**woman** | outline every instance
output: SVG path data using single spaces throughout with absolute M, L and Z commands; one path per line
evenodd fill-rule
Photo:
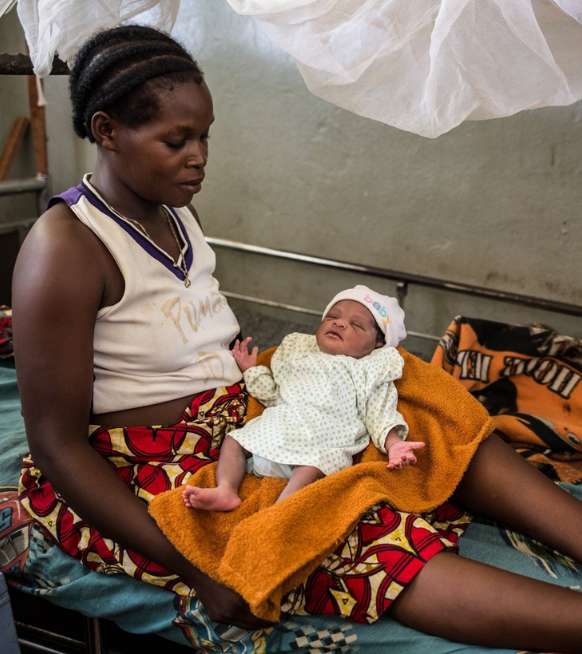
M 192 472 L 216 456 L 222 437 L 243 420 L 246 398 L 239 383 L 241 375 L 227 349 L 239 329 L 212 276 L 214 260 L 187 205 L 201 187 L 208 155 L 208 134 L 213 118 L 212 99 L 198 66 L 174 40 L 148 28 L 132 26 L 99 33 L 79 53 L 70 80 L 76 133 L 97 144 L 98 157 L 93 174 L 54 202 L 27 237 L 16 266 L 13 296 L 15 347 L 20 392 L 32 457 L 26 463 L 21 482 L 21 500 L 61 547 L 99 570 L 123 572 L 183 593 L 193 587 L 212 620 L 252 629 L 267 625 L 251 614 L 239 595 L 208 578 L 180 556 L 148 515 L 146 503 L 157 492 L 186 482 Z M 582 595 L 456 557 L 435 531 L 433 554 L 395 600 L 385 600 L 391 614 L 402 622 L 429 633 L 465 643 L 566 652 L 580 651 L 582 636 Z M 460 505 L 498 519 L 582 562 L 582 505 L 534 470 L 494 435 L 481 445 L 452 499 Z

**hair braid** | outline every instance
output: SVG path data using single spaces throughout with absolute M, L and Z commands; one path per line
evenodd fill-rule
M 103 110 L 130 126 L 136 127 L 152 119 L 159 108 L 157 100 L 159 93 L 170 89 L 177 84 L 194 81 L 199 84 L 203 82 L 203 75 L 197 63 L 182 46 L 166 34 L 147 27 L 130 25 L 99 32 L 88 41 L 78 53 L 70 76 L 69 87 L 73 110 L 73 126 L 78 136 L 94 141 L 91 129 L 92 116 L 98 111 Z

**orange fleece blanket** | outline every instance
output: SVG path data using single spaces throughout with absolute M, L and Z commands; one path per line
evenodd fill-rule
M 577 484 L 582 483 L 582 341 L 559 334 L 548 327 L 529 325 L 515 325 L 458 316 L 453 320 L 435 353 L 432 362 L 450 373 L 477 399 L 483 404 L 493 418 L 497 432 L 525 458 L 554 480 Z
M 270 621 L 279 620 L 282 597 L 305 579 L 349 534 L 367 509 L 382 501 L 404 512 L 426 512 L 441 504 L 450 497 L 465 471 L 479 443 L 492 432 L 493 424 L 485 409 L 448 373 L 400 349 L 405 362 L 402 378 L 396 382 L 399 396 L 398 408 L 410 426 L 409 439 L 426 441 L 426 447 L 418 452 L 418 464 L 393 472 L 386 471 L 387 457 L 371 445 L 363 452 L 357 465 L 320 480 L 296 493 L 281 503 L 275 503 L 286 482 L 280 479 L 262 478 L 246 475 L 240 490 L 242 505 L 229 513 L 198 511 L 184 507 L 180 488 L 168 491 L 154 498 L 149 510 L 161 529 L 180 552 L 206 574 L 239 593 L 247 602 L 255 615 Z M 190 484 L 205 487 L 215 486 L 215 463 L 199 470 L 190 480 Z M 259 415 L 263 408 L 252 400 L 249 404 L 249 419 Z M 268 366 L 274 349 L 262 354 L 259 363 Z

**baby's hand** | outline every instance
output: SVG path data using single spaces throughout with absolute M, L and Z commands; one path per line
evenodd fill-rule
M 388 471 L 398 470 L 405 466 L 417 464 L 417 460 L 412 450 L 424 448 L 425 442 L 397 441 L 390 446 L 388 450 L 389 460 L 387 467 Z
M 241 371 L 244 372 L 250 368 L 256 366 L 257 364 L 258 347 L 254 347 L 249 354 L 248 345 L 253 338 L 248 337 L 241 342 L 237 339 L 233 348 L 232 353 Z

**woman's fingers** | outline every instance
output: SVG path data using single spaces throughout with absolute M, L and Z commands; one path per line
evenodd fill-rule
M 239 597 L 237 602 L 226 602 L 219 607 L 205 608 L 208 615 L 211 620 L 218 623 L 232 625 L 252 631 L 257 629 L 271 627 L 272 623 L 261 619 L 252 614 L 249 609 L 247 604 Z
M 241 606 L 235 610 L 231 611 L 225 610 L 216 611 L 208 610 L 206 611 L 209 618 L 214 622 L 228 625 L 232 625 L 250 631 L 252 631 L 263 628 L 271 627 L 272 623 L 260 619 L 253 615 L 246 607 L 245 611 Z

